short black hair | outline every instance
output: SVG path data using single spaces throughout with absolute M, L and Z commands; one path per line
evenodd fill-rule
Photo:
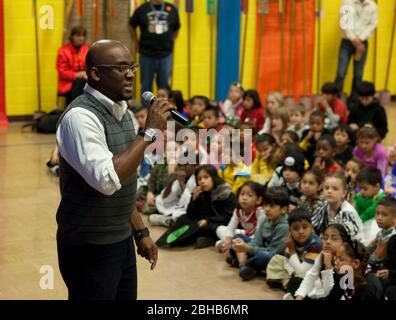
M 238 207 L 240 207 L 239 202 L 239 196 L 243 187 L 247 186 L 252 189 L 257 196 L 257 197 L 261 197 L 263 200 L 264 192 L 264 186 L 256 182 L 252 181 L 246 181 L 238 190 L 236 195 L 238 200 Z
M 219 118 L 220 112 L 219 107 L 215 106 L 211 104 L 210 104 L 205 108 L 204 112 L 210 111 L 208 112 L 213 112 L 216 118 Z
M 359 183 L 367 183 L 370 185 L 374 186 L 377 184 L 381 185 L 382 181 L 382 175 L 381 171 L 377 168 L 372 166 L 366 166 L 360 170 L 356 178 L 356 182 Z
M 70 38 L 75 35 L 76 35 L 80 36 L 81 35 L 85 37 L 87 36 L 87 31 L 85 27 L 80 25 L 76 26 L 75 26 L 71 29 L 70 34 Z
M 310 223 L 311 225 L 311 218 L 312 214 L 307 211 L 306 209 L 299 207 L 298 207 L 294 209 L 289 213 L 288 222 L 289 226 L 290 226 L 295 222 L 302 221 L 304 220 Z
M 319 110 L 317 110 L 313 111 L 310 115 L 310 119 L 312 117 L 320 117 L 324 123 L 325 121 L 325 114 Z
M 275 139 L 271 134 L 267 133 L 262 133 L 264 134 L 260 134 L 256 135 L 256 145 L 263 142 L 267 142 L 268 144 L 272 145 L 276 144 L 276 140 Z
M 333 149 L 337 148 L 336 147 L 336 143 L 335 138 L 331 135 L 327 134 L 323 134 L 325 135 L 320 136 L 318 140 L 318 142 L 321 141 L 327 141 L 332 148 Z
M 353 141 L 354 135 L 352 130 L 350 126 L 345 124 L 339 124 L 334 130 L 334 134 L 337 131 L 346 132 L 351 143 Z
M 384 197 L 378 201 L 377 206 L 380 205 L 381 205 L 390 209 L 391 213 L 394 215 L 396 215 L 396 199 L 389 196 L 386 196 Z
M 298 143 L 300 139 L 299 138 L 298 134 L 294 131 L 290 130 L 288 130 L 283 134 L 288 134 L 292 140 L 292 142 L 297 143 Z
M 263 108 L 262 107 L 262 106 L 260 98 L 258 91 L 253 89 L 248 89 L 250 90 L 245 91 L 243 97 L 244 100 L 247 97 L 251 97 L 254 102 L 253 109 Z
M 289 197 L 288 190 L 284 187 L 270 187 L 272 188 L 267 188 L 264 194 L 263 203 L 265 204 L 274 205 L 278 205 L 282 207 L 284 207 L 288 206 L 290 202 Z
M 357 87 L 357 91 L 359 96 L 365 97 L 370 96 L 374 96 L 376 91 L 374 83 L 366 81 L 362 81 Z
M 170 94 L 170 95 L 169 99 L 173 101 L 175 104 L 179 112 L 183 112 L 184 106 L 184 101 L 182 91 L 178 90 L 172 90 Z
M 168 96 L 168 98 L 170 98 L 172 90 L 171 90 L 170 86 L 167 85 L 167 86 L 158 87 L 157 90 L 158 92 L 158 90 L 162 90 L 166 91 L 166 92 Z
M 329 94 L 338 95 L 339 91 L 339 87 L 334 83 L 330 82 L 328 82 L 324 84 L 323 85 L 321 89 L 321 90 L 323 94 Z
M 194 96 L 190 99 L 192 104 L 193 104 L 195 100 L 200 100 L 204 102 L 205 106 L 206 109 L 210 104 L 209 98 L 205 96 L 199 95 L 195 95 L 197 96 Z

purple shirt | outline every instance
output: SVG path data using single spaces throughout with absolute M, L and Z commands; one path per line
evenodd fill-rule
M 370 158 L 366 158 L 362 150 L 357 146 L 354 148 L 353 152 L 353 156 L 364 163 L 364 165 L 377 167 L 381 172 L 383 177 L 386 175 L 388 166 L 388 158 L 386 149 L 381 144 L 377 143 L 375 146 L 374 152 L 372 157 Z

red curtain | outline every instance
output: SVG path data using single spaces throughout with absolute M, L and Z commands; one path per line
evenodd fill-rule
M 268 13 L 263 15 L 257 13 L 257 26 L 256 51 L 257 73 L 256 84 L 260 95 L 264 98 L 270 91 L 279 91 L 284 95 L 291 95 L 298 99 L 303 94 L 312 95 L 312 79 L 314 48 L 315 20 L 315 0 L 284 0 L 285 4 L 283 18 L 280 12 L 280 5 L 278 1 L 270 1 L 268 4 Z M 294 3 L 294 19 L 292 19 L 293 1 Z M 294 21 L 293 30 L 290 29 L 292 21 Z M 282 20 L 284 32 L 282 36 Z M 293 48 L 290 55 L 290 46 Z M 304 13 L 303 6 L 306 8 Z

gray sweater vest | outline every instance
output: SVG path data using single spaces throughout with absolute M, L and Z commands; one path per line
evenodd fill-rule
M 99 245 L 117 243 L 131 236 L 131 216 L 136 197 L 136 189 L 137 181 L 135 172 L 128 179 L 122 182 L 122 188 L 110 196 L 105 195 L 88 185 L 78 172 L 73 169 L 64 158 L 60 157 L 60 181 L 61 201 L 57 213 L 58 230 L 57 235 L 57 241 L 62 244 L 71 245 L 94 244 Z M 126 149 L 135 138 L 134 127 L 129 113 L 127 111 L 120 122 L 99 101 L 89 94 L 83 94 L 74 100 L 64 112 L 59 120 L 58 125 L 69 110 L 75 107 L 81 107 L 93 112 L 104 126 L 107 144 L 110 151 L 115 155 Z

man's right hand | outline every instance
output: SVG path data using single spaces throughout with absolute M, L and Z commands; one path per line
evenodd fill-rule
M 153 105 L 149 109 L 149 111 L 146 122 L 146 128 L 158 129 L 162 131 L 166 129 L 167 122 L 171 115 L 170 111 L 178 109 L 167 100 L 162 98 L 157 98 Z

